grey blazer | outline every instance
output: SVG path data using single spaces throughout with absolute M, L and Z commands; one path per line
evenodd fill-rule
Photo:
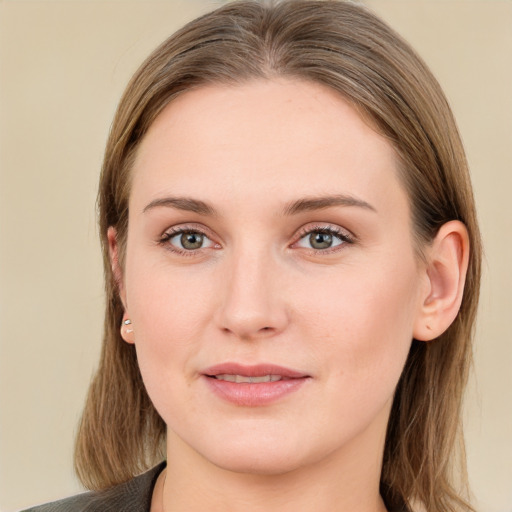
M 23 512 L 149 512 L 153 490 L 158 476 L 165 467 L 165 462 L 162 463 L 149 471 L 124 483 L 101 492 L 87 492 L 74 496 L 28 509 Z

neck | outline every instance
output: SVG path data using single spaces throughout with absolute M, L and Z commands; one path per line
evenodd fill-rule
M 158 501 L 163 504 L 163 512 L 202 512 L 206 510 L 213 512 L 239 511 L 250 512 L 266 512 L 270 509 L 285 512 L 334 512 L 385 512 L 386 508 L 379 493 L 382 454 L 384 443 L 383 435 L 376 443 L 368 443 L 368 439 L 375 440 L 375 432 L 368 432 L 367 436 L 354 440 L 351 445 L 329 454 L 316 462 L 301 466 L 280 474 L 253 474 L 231 471 L 213 464 L 204 458 L 171 432 L 168 432 L 168 464 L 165 477 L 165 486 L 161 485 L 161 498 L 154 497 L 154 502 Z

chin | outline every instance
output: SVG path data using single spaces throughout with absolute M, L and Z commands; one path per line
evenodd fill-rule
M 260 449 L 247 451 L 247 453 L 243 452 L 224 454 L 218 457 L 214 456 L 209 460 L 216 466 L 224 470 L 236 473 L 263 476 L 274 476 L 289 473 L 301 467 L 301 463 L 297 458 L 296 454 L 281 453 L 276 453 L 277 449 L 269 450 Z
M 216 466 L 224 470 L 236 473 L 266 476 L 280 475 L 292 472 L 303 466 L 319 461 L 328 454 L 328 450 L 319 450 L 317 446 L 308 448 L 307 443 L 300 443 L 298 438 L 291 436 L 259 435 L 253 431 L 249 436 L 232 436 L 228 439 L 217 439 L 217 442 L 197 448 L 200 455 Z

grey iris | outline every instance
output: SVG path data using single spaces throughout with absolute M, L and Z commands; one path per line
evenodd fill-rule
M 328 233 L 316 232 L 310 234 L 309 240 L 311 245 L 315 249 L 323 249 L 331 247 L 332 243 L 332 235 Z
M 183 247 L 190 250 L 197 249 L 201 247 L 203 242 L 203 235 L 199 233 L 188 232 L 181 235 L 180 241 Z

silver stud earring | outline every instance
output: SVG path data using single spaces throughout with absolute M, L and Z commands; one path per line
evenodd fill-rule
M 125 328 L 125 332 L 128 334 L 133 332 L 133 329 L 129 327 L 132 323 L 130 319 L 127 319 L 123 321 L 123 323 L 126 327 Z

